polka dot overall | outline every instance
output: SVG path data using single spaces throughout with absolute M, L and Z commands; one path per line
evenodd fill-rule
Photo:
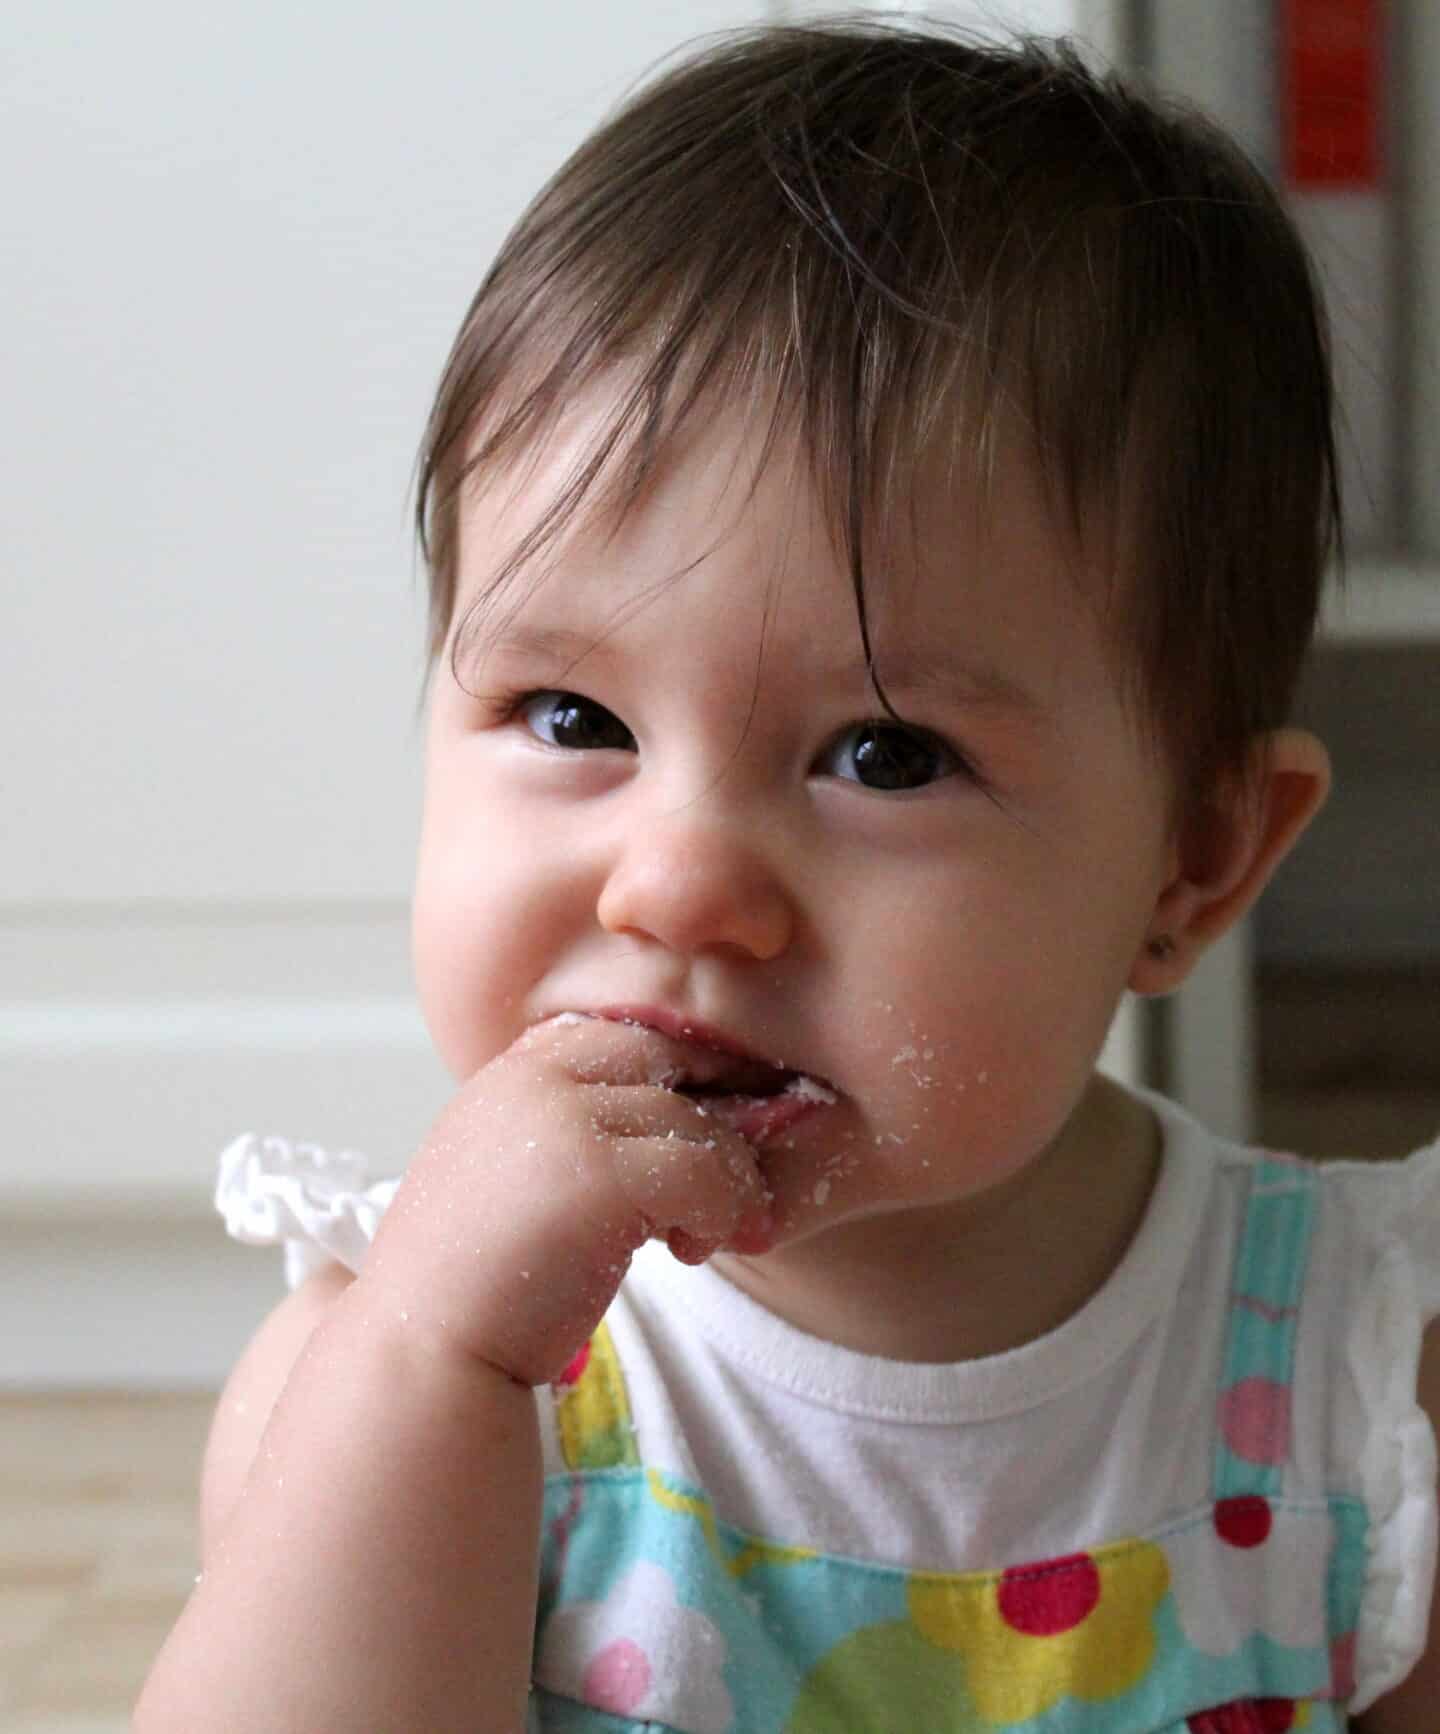
M 566 1472 L 547 1478 L 531 1729 L 623 1734 L 654 1728 L 684 1734 L 964 1734 L 1334 1734 L 1345 1727 L 1366 1554 L 1366 1511 L 1355 1498 L 1286 1499 L 1282 1474 L 1291 1452 L 1290 1404 L 1297 1312 L 1315 1213 L 1315 1173 L 1277 1156 L 1254 1166 L 1233 1276 L 1209 1500 L 1144 1535 L 1096 1536 L 1086 1551 L 962 1573 L 911 1571 L 746 1534 L 721 1520 L 703 1491 L 646 1464 L 634 1433 L 623 1374 L 604 1324 L 555 1388 L 556 1421 Z

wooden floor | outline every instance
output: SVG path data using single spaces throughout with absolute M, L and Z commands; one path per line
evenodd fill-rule
M 199 1459 L 214 1400 L 208 1396 L 0 1396 L 0 1734 L 125 1734 L 139 1685 L 192 1584 L 197 1569 L 195 1511 Z

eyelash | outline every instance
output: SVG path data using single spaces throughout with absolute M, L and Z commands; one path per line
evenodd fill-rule
M 934 783 L 957 778 L 988 792 L 988 783 L 971 759 L 924 727 L 882 716 L 859 719 L 832 737 L 832 746 L 855 730 L 871 727 L 903 731 L 932 748 L 951 768 L 948 776 L 933 778 Z M 480 697 L 486 726 L 497 727 L 524 720 L 523 714 L 529 704 L 541 697 L 573 697 L 604 711 L 610 708 L 570 689 L 519 688 Z M 562 748 L 541 740 L 555 751 L 586 750 Z M 840 779 L 857 782 L 857 786 L 879 792 L 855 779 Z M 889 792 L 916 793 L 918 789 Z

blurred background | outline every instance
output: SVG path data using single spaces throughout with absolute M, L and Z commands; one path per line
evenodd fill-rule
M 448 1092 L 411 1000 L 405 911 L 418 810 L 423 584 L 410 526 L 414 450 L 452 335 L 498 241 L 547 173 L 655 60 L 690 36 L 740 23 L 826 11 L 792 0 L 654 0 L 516 8 L 438 0 L 239 6 L 57 0 L 10 11 L 0 32 L 0 149 L 11 164 L 0 283 L 0 511 L 6 567 L 0 637 L 0 1394 L 0 1535 L 0 1659 L 0 1728 L 123 1728 L 123 1707 L 189 1579 L 193 1464 L 214 1387 L 280 1288 L 279 1259 L 228 1244 L 208 1204 L 216 1154 L 246 1129 L 368 1151 L 377 1174 L 399 1171 Z M 1173 1003 L 1125 1009 L 1108 1063 L 1171 1090 L 1224 1130 L 1321 1154 L 1394 1155 L 1440 1130 L 1440 708 L 1440 121 L 1440 9 L 1417 0 L 1014 0 L 911 9 L 985 28 L 1062 33 L 1216 112 L 1280 180 L 1320 259 L 1337 329 L 1354 559 L 1348 595 L 1333 600 L 1305 705 L 1336 751 L 1338 793 L 1260 914 Z

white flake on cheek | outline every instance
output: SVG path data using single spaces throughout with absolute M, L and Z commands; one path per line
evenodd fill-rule
M 896 1052 L 891 1061 L 892 1067 L 908 1067 L 911 1080 L 921 1089 L 932 1089 L 938 1086 L 939 1080 L 927 1074 L 923 1074 L 914 1068 L 914 1063 L 924 1060 L 933 1060 L 936 1050 L 931 1046 L 926 1046 L 922 1051 L 912 1044 L 908 1044 Z

